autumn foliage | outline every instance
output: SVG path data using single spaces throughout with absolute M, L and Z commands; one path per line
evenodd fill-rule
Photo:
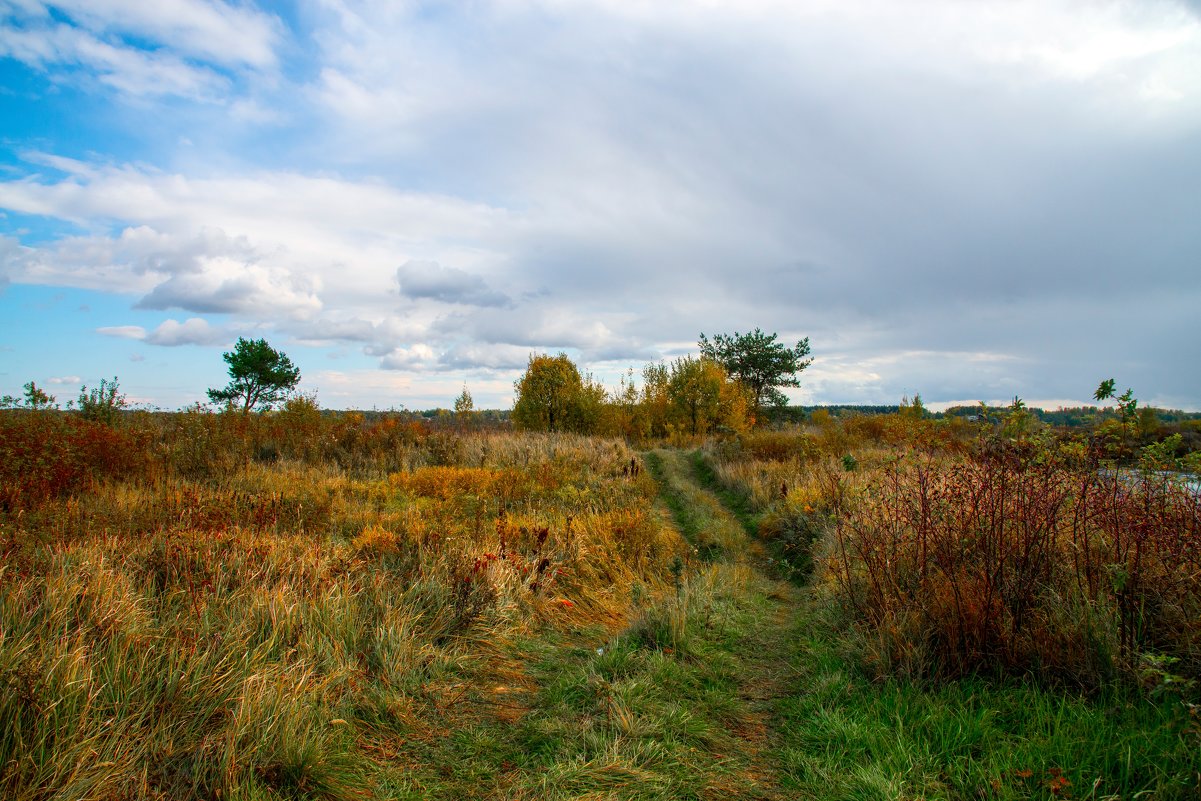
M 698 442 L 705 436 L 720 432 L 731 434 L 747 430 L 754 424 L 752 391 L 744 384 L 733 379 L 719 363 L 707 358 L 681 357 L 669 363 L 651 363 L 642 370 L 642 387 L 638 388 L 632 372 L 623 378 L 620 389 L 611 393 L 588 376 L 583 376 L 564 353 L 556 356 L 532 355 L 525 374 L 515 385 L 517 394 L 512 417 L 516 429 L 536 431 L 568 431 L 622 436 L 632 441 L 667 440 L 678 442 Z
M 688 554 L 686 543 L 650 508 L 656 485 L 632 466 L 638 457 L 621 441 L 562 434 L 462 433 L 430 426 L 402 415 L 324 414 L 312 399 L 293 398 L 278 412 L 262 414 L 192 410 L 171 414 L 122 413 L 111 427 L 52 410 L 0 411 L 0 798 L 152 798 L 362 798 L 374 794 L 368 771 L 405 739 L 433 737 L 455 715 L 492 713 L 483 700 L 463 698 L 463 681 L 485 689 L 498 686 L 497 646 L 543 629 L 622 626 L 633 594 L 664 593 L 668 564 Z
M 116 429 L 99 423 L 49 411 L 10 411 L 0 413 L 0 509 L 15 510 L 26 504 L 36 504 L 86 489 L 103 480 L 125 477 L 146 470 L 148 455 L 148 439 L 143 432 Z
M 997 671 L 1019 675 L 1033 671 L 1054 680 L 1096 687 L 1124 669 L 1136 674 L 1141 653 L 1170 654 L 1183 672 L 1201 676 L 1201 503 L 1196 494 L 1167 479 L 1150 476 L 1129 477 L 1031 459 L 1024 454 L 985 452 L 957 461 L 913 455 L 893 462 L 834 503 L 834 540 L 827 564 L 843 603 L 874 632 L 871 654 L 882 669 L 950 676 Z
M 899 414 L 823 419 L 800 430 L 755 433 L 708 448 L 716 478 L 760 511 L 760 532 L 777 546 L 782 562 L 799 575 L 814 571 L 814 583 L 857 635 L 866 665 L 879 674 L 945 679 L 967 675 L 1036 676 L 1048 682 L 1094 689 L 1118 680 L 1143 683 L 1149 675 L 1201 678 L 1201 499 L 1194 485 L 1155 470 L 1106 468 L 1100 461 L 1105 442 L 1035 429 L 1015 409 L 1008 418 L 986 425 L 934 420 L 908 409 Z

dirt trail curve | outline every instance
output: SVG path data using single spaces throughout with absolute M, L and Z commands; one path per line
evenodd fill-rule
M 740 631 L 738 653 L 741 671 L 740 694 L 745 710 L 733 728 L 751 758 L 740 788 L 725 798 L 783 799 L 793 797 L 781 793 L 773 753 L 777 744 L 774 710 L 797 676 L 791 664 L 796 645 L 791 633 L 800 602 L 800 588 L 770 576 L 770 561 L 762 543 L 748 534 L 743 522 L 701 483 L 695 456 L 682 450 L 662 449 L 648 453 L 645 458 L 661 487 L 661 498 L 683 533 L 696 547 L 698 556 L 710 560 L 723 577 L 733 581 L 744 605 L 750 612 L 747 625 Z M 747 795 L 746 786 L 755 788 Z

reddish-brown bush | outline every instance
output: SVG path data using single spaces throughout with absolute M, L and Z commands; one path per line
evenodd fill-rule
M 150 438 L 144 433 L 114 428 L 56 411 L 18 411 L 0 412 L 0 508 L 9 511 L 36 506 L 51 498 L 77 492 L 102 477 L 122 477 L 146 468 Z
M 1201 676 L 1201 501 L 1196 493 L 1163 476 L 1104 473 L 1085 466 L 1069 467 L 1037 449 L 1000 448 L 958 459 L 911 456 L 899 460 L 867 485 L 857 499 L 836 510 L 835 552 L 829 561 L 844 601 L 872 632 L 884 668 L 947 676 L 976 672 L 1032 673 L 1090 686 L 1113 670 L 1134 666 L 1139 653 L 1154 652 L 1179 659 L 1178 670 Z

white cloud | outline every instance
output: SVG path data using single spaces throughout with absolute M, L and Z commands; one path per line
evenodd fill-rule
M 379 328 L 370 321 L 354 317 L 344 318 L 331 315 L 290 326 L 289 330 L 293 337 L 302 343 L 321 346 L 341 342 L 373 342 L 377 337 Z
M 171 96 L 220 103 L 234 86 L 228 73 L 240 70 L 271 71 L 277 66 L 276 50 L 282 43 L 283 26 L 278 19 L 248 7 L 196 0 L 160 0 L 150 3 L 137 0 L 65 0 L 53 3 L 25 2 L 0 8 L 0 54 L 52 74 L 54 79 L 84 83 L 93 79 L 132 99 L 149 99 Z M 254 108 L 253 101 L 245 99 L 234 104 L 235 112 L 244 117 Z
M 441 355 L 440 362 L 443 367 L 453 370 L 474 370 L 479 369 L 512 371 L 525 368 L 532 349 L 524 346 L 501 344 L 469 344 L 454 347 Z
M 380 366 L 385 369 L 396 370 L 423 370 L 437 365 L 434 351 L 426 344 L 416 344 L 408 347 L 396 347 L 382 357 L 380 361 Z
M 130 325 L 123 326 L 112 326 L 100 327 L 96 329 L 97 333 L 107 336 L 121 338 L 137 340 L 144 340 L 147 335 L 145 327 Z
M 491 289 L 481 277 L 452 267 L 443 267 L 436 262 L 424 261 L 409 261 L 397 269 L 397 278 L 401 294 L 414 299 L 429 299 L 448 303 L 478 306 L 509 306 L 511 302 L 504 294 Z
M 162 346 L 203 345 L 220 344 L 228 341 L 229 335 L 225 332 L 212 326 L 202 318 L 190 318 L 182 322 L 171 319 L 166 320 L 145 336 L 145 341 L 149 344 Z
M 818 361 L 803 377 L 805 397 L 894 401 L 903 393 L 1004 396 L 1013 383 L 1046 382 L 1045 397 L 1066 397 L 1107 362 L 1180 361 L 1201 294 L 1194 263 L 1201 237 L 1191 218 L 1201 174 L 1201 23 L 1174 2 L 1035 2 L 700 0 L 694 2 L 517 0 L 428 11 L 424 4 L 327 1 L 304 8 L 294 43 L 280 22 L 243 5 L 191 2 L 133 9 L 133 0 L 72 1 L 65 22 L 32 17 L 5 45 L 52 72 L 69 62 L 137 88 L 152 72 L 148 58 L 176 59 L 187 72 L 165 80 L 171 94 L 220 98 L 221 123 L 200 116 L 185 148 L 153 167 L 30 154 L 43 173 L 0 181 L 0 208 L 77 224 L 78 235 L 0 249 L 0 273 L 16 281 L 124 293 L 150 308 L 229 313 L 231 326 L 261 326 L 315 346 L 352 345 L 391 369 L 435 372 L 519 370 L 531 350 L 567 349 L 587 363 L 631 362 L 691 350 L 698 331 L 777 330 L 790 340 L 811 334 Z M 279 70 L 279 52 L 306 59 L 309 33 L 317 51 L 283 92 L 241 93 L 249 73 Z M 1165 397 L 1200 393 L 1197 378 L 1154 367 Z M 1097 347 L 1097 320 L 1117 320 L 1140 335 Z M 244 120 L 228 145 L 204 126 Z M 134 47 L 133 33 L 163 47 Z
M 400 251 L 414 251 L 432 238 L 450 241 L 502 235 L 501 227 L 518 222 L 502 209 L 439 194 L 401 190 L 373 180 L 350 180 L 291 172 L 263 172 L 195 178 L 180 174 L 165 174 L 147 167 L 89 165 L 60 158 L 56 163 L 71 174 L 56 181 L 33 177 L 0 183 L 0 206 L 16 211 L 71 220 L 83 224 L 100 220 L 118 220 L 177 235 L 213 229 L 278 245 L 291 240 L 332 252 L 345 243 L 360 249 L 389 244 Z M 391 262 L 380 277 L 385 284 L 392 284 L 396 261 Z
M 203 229 L 192 235 L 175 236 L 144 226 L 125 227 L 118 235 L 69 236 L 39 248 L 17 247 L 4 259 L 15 277 L 24 282 L 70 286 L 126 293 L 147 294 L 175 278 L 186 281 L 189 277 L 215 275 L 218 284 L 221 274 L 248 272 L 254 275 L 271 269 L 259 263 L 264 259 L 244 237 L 229 237 L 219 230 Z M 198 302 L 215 293 L 220 287 L 206 286 L 197 289 Z M 169 296 L 178 285 L 172 284 L 161 292 Z
M 233 119 L 256 126 L 281 125 L 287 121 L 288 116 L 285 112 L 270 107 L 256 100 L 243 98 L 230 103 L 228 109 L 228 115 Z
M 154 345 L 170 347 L 185 345 L 206 345 L 221 344 L 229 341 L 230 337 L 228 331 L 211 326 L 204 318 L 190 318 L 182 322 L 172 319 L 166 319 L 150 332 L 141 326 L 111 326 L 96 328 L 97 333 L 107 336 L 135 340 Z M 141 362 L 142 357 L 136 354 L 130 359 Z
M 77 385 L 82 384 L 82 377 L 71 375 L 73 376 L 52 377 L 47 379 L 47 383 L 55 385 Z
M 278 19 L 248 6 L 233 5 L 219 0 L 156 0 L 152 3 L 141 0 L 55 0 L 51 5 L 66 12 L 91 30 L 138 34 L 152 39 L 180 52 L 215 63 L 226 65 L 244 64 L 260 68 L 273 67 L 277 61 L 276 51 L 281 39 L 281 25 Z
M 239 313 L 251 316 L 307 318 L 320 311 L 322 304 L 316 292 L 319 287 L 319 279 L 281 266 L 276 267 L 220 257 L 206 259 L 201 270 L 194 273 L 175 274 L 156 286 L 135 305 L 138 309 L 161 309 L 178 308 L 196 312 Z
M 315 388 L 319 394 L 319 402 L 330 407 L 342 407 L 349 405 L 359 408 L 401 408 L 422 409 L 451 407 L 466 381 L 478 408 L 510 408 L 513 400 L 513 384 L 511 379 L 459 372 L 452 375 L 370 370 L 326 370 L 306 373 L 302 380 L 302 387 Z
M 126 95 L 137 97 L 156 97 L 176 95 L 197 99 L 213 100 L 230 87 L 228 79 L 208 68 L 194 66 L 175 56 L 107 43 L 85 31 L 65 25 L 55 25 L 45 29 L 33 31 L 0 27 L 0 54 L 40 68 L 67 67 L 82 67 L 91 71 L 99 81 Z
M 34 177 L 0 183 L 0 204 L 6 208 L 94 225 L 94 221 L 116 219 L 126 224 L 118 233 L 66 237 L 34 248 L 9 243 L 13 253 L 3 260 L 9 273 L 21 282 L 80 287 L 140 296 L 138 308 L 236 314 L 249 321 L 274 320 L 308 340 L 368 342 L 383 356 L 430 329 L 441 303 L 500 304 L 508 300 L 489 286 L 485 274 L 497 270 L 502 258 L 487 242 L 501 243 L 510 234 L 501 224 L 511 216 L 503 210 L 444 196 L 399 191 L 375 182 L 271 173 L 248 177 L 193 179 L 137 167 L 97 165 L 35 153 L 33 159 L 68 175 L 56 180 Z M 474 268 L 470 271 L 422 263 L 433 254 Z M 458 244 L 465 237 L 477 238 L 470 249 Z M 403 277 L 405 294 L 398 293 L 398 276 Z

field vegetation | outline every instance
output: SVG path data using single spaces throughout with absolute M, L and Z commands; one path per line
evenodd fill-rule
M 706 452 L 715 480 L 760 515 L 759 529 L 799 571 L 821 567 L 815 580 L 854 624 L 872 633 L 873 659 L 883 672 L 942 677 L 991 672 L 1096 688 L 1122 675 L 1133 680 L 1147 664 L 1169 665 L 1191 680 L 1201 677 L 1201 504 L 1195 484 L 1179 472 L 1170 440 L 1141 448 L 1139 463 L 1125 467 L 1118 458 L 1131 449 L 1127 437 L 1107 426 L 1085 434 L 1058 432 L 1039 426 L 1018 406 L 997 422 L 934 421 L 910 407 L 892 416 L 817 417 L 817 423 L 789 432 L 763 432 L 710 446 Z
M 1128 391 L 1113 416 L 1088 429 L 1050 429 L 1016 402 L 1005 413 L 933 418 L 915 398 L 890 415 L 812 413 L 805 423 L 777 429 L 756 426 L 756 397 L 717 360 L 687 358 L 646 368 L 642 384 L 607 393 L 564 357 L 537 357 L 518 386 L 517 427 L 483 426 L 466 387 L 451 413 L 428 423 L 408 415 L 325 411 L 312 396 L 292 395 L 277 411 L 253 412 L 250 404 L 160 414 L 127 410 L 114 382 L 82 395 L 78 411 L 63 412 L 31 383 L 25 408 L 0 412 L 0 797 L 16 799 L 692 798 L 1189 799 L 1201 793 L 1201 499 L 1182 473 L 1194 465 L 1176 431 L 1155 438 Z
M 366 424 L 359 415 L 324 416 L 303 398 L 272 415 L 200 412 L 130 416 L 115 428 L 58 412 L 8 412 L 0 416 L 0 686 L 0 796 L 10 798 L 350 797 L 400 780 L 374 770 L 379 758 L 483 708 L 520 709 L 524 670 L 512 662 L 513 643 L 543 631 L 608 630 L 627 621 L 632 592 L 649 601 L 671 581 L 670 563 L 688 557 L 688 547 L 651 509 L 656 487 L 625 444 L 566 435 L 463 434 L 388 420 Z
M 954 778 L 952 797 L 994 797 L 1189 798 L 1201 791 L 1201 694 L 1201 492 L 1185 473 L 1170 440 L 1139 447 L 1133 424 L 1072 432 L 1044 427 L 1015 403 L 999 420 L 933 419 L 912 403 L 892 415 L 832 417 L 818 414 L 808 426 L 710 443 L 698 457 L 698 469 L 769 545 L 779 571 L 805 582 L 823 632 L 811 630 L 811 652 L 852 659 L 860 678 L 878 688 L 861 694 L 860 724 L 870 727 L 875 715 L 905 717 L 892 703 L 914 710 L 933 731 L 963 714 L 980 715 L 981 726 L 994 714 L 1025 714 L 1024 724 L 1050 725 L 1037 760 L 1007 733 L 1009 767 L 990 778 Z M 913 762 L 901 736 L 897 744 L 872 746 L 898 759 L 890 776 Z M 1121 765 L 1110 760 L 1137 740 L 1143 753 Z M 977 754 L 982 763 L 1000 754 Z M 975 727 L 959 721 L 960 734 Z

